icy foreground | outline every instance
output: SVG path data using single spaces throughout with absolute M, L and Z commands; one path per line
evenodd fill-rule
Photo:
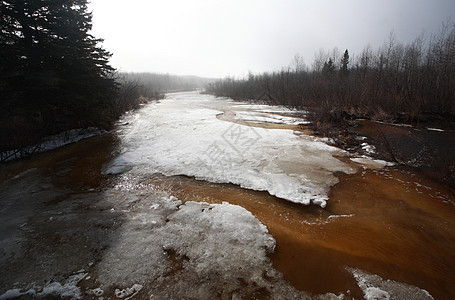
M 335 156 L 346 156 L 345 152 L 322 142 L 315 138 L 290 130 L 276 130 L 250 127 L 220 120 L 215 117 L 224 111 L 234 111 L 242 118 L 246 109 L 255 111 L 255 105 L 242 105 L 226 99 L 217 99 L 212 96 L 193 93 L 170 94 L 168 99 L 148 105 L 133 115 L 127 116 L 124 121 L 129 124 L 121 128 L 119 133 L 125 150 L 106 168 L 105 173 L 116 174 L 133 170 L 138 173 L 161 173 L 167 175 L 185 175 L 208 181 L 222 183 L 232 183 L 245 188 L 268 192 L 273 195 L 294 202 L 309 205 L 311 202 L 325 208 L 329 189 L 338 179 L 332 174 L 337 171 L 348 173 L 355 172 L 350 166 L 338 160 Z M 257 117 L 258 112 L 248 114 L 249 119 Z M 258 105 L 258 111 L 263 111 L 268 106 Z M 287 118 L 281 118 L 280 122 L 284 122 Z M 266 114 L 266 118 L 270 119 L 270 114 Z M 258 122 L 265 121 L 258 118 Z
M 226 203 L 214 204 L 191 202 L 183 203 L 178 199 L 150 186 L 141 186 L 140 179 L 123 174 L 115 188 L 104 191 L 102 196 L 105 200 L 92 211 L 77 213 L 79 207 L 89 199 L 76 197 L 45 213 L 48 224 L 65 240 L 76 235 L 80 239 L 92 238 L 90 249 L 101 243 L 97 253 L 85 253 L 84 247 L 78 249 L 76 245 L 70 245 L 79 255 L 50 251 L 37 257 L 42 262 L 39 267 L 34 266 L 34 257 L 18 258 L 18 263 L 25 266 L 26 272 L 11 272 L 13 284 L 8 288 L 1 287 L 0 299 L 13 299 L 25 297 L 42 298 L 88 299 L 104 297 L 108 299 L 249 299 L 253 298 L 276 299 L 310 299 L 309 295 L 292 287 L 273 266 L 267 254 L 275 250 L 275 241 L 263 224 L 244 208 Z M 108 231 L 110 238 L 100 240 L 94 230 Z M 89 227 L 78 229 L 67 225 L 78 223 L 80 218 Z M 333 293 L 316 296 L 322 299 L 339 299 Z M 119 225 L 110 227 L 113 221 Z M 68 210 L 62 212 L 62 206 Z
M 97 268 L 101 290 L 117 288 L 119 290 L 136 285 L 144 286 L 144 290 L 154 299 L 209 299 L 217 295 L 221 298 L 243 298 L 261 292 L 272 298 L 282 295 L 288 295 L 292 298 L 305 297 L 305 294 L 298 292 L 283 280 L 280 273 L 275 270 L 267 254 L 275 249 L 275 241 L 264 226 L 249 212 L 242 207 L 226 203 L 220 204 L 213 204 L 190 202 L 183 203 L 176 198 L 159 192 L 143 194 L 135 194 L 130 191 L 121 191 L 112 195 L 118 199 L 124 199 L 119 208 L 130 208 L 127 221 L 122 227 L 118 241 L 104 256 Z

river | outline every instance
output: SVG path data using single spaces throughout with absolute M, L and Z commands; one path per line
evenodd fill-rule
M 298 125 L 306 123 L 301 114 L 284 108 L 253 104 L 189 92 L 168 94 L 165 99 L 147 104 L 140 109 L 125 115 L 114 131 L 27 159 L 4 164 L 0 171 L 0 269 L 0 298 L 41 297 L 148 299 L 190 298 L 195 299 L 303 299 L 307 298 L 330 299 L 446 299 L 455 297 L 455 200 L 453 191 L 418 174 L 386 162 L 353 155 L 330 145 L 330 140 L 318 138 Z

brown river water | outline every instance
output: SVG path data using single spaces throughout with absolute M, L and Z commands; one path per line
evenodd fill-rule
M 290 202 L 273 196 L 266 192 L 254 191 L 231 184 L 214 183 L 185 176 L 167 176 L 156 174 L 140 178 L 139 184 L 167 192 L 183 201 L 195 201 L 213 203 L 227 202 L 241 206 L 248 210 L 265 226 L 276 241 L 276 250 L 269 255 L 275 268 L 283 274 L 284 279 L 297 289 L 316 295 L 330 292 L 337 294 L 343 293 L 348 298 L 363 299 L 363 293 L 346 267 L 357 268 L 381 277 L 425 289 L 436 299 L 455 299 L 455 199 L 453 190 L 432 181 L 417 173 L 397 167 L 388 167 L 381 169 L 364 168 L 354 164 L 347 158 L 339 157 L 358 171 L 354 174 L 336 173 L 339 182 L 330 189 L 328 205 L 324 209 L 314 205 L 307 206 Z M 1 199 L 4 203 L 15 197 L 23 202 L 24 207 L 29 206 L 22 217 L 20 207 L 9 214 L 22 220 L 17 224 L 2 215 L 5 226 L 0 232 L 2 239 L 14 232 L 11 228 L 27 221 L 33 232 L 34 240 L 30 249 L 14 254 L 26 261 L 32 261 L 28 256 L 39 252 L 40 247 L 60 248 L 63 241 L 53 241 L 55 228 L 39 225 L 47 220 L 39 206 L 33 208 L 30 202 L 46 199 L 45 207 L 62 204 L 76 194 L 87 195 L 93 205 L 103 206 L 100 194 L 113 185 L 113 175 L 102 175 L 102 167 L 113 158 L 122 146 L 114 132 L 103 136 L 92 138 L 25 160 L 4 164 L 0 169 Z M 7 259 L 2 259 L 2 269 L 17 275 L 10 277 L 6 272 L 1 275 L 0 294 L 11 288 L 15 282 L 27 282 L 26 277 L 17 274 L 30 272 L 37 267 L 18 263 L 10 264 Z M 82 251 L 83 243 L 75 242 L 73 246 L 72 258 L 65 258 L 61 264 L 71 264 L 78 254 L 85 264 L 102 256 L 102 246 L 95 254 Z M 92 209 L 87 205 L 75 205 L 72 212 L 82 215 Z M 32 181 L 37 181 L 46 178 L 34 191 L 28 192 Z M 265 124 L 264 127 L 280 130 L 280 125 Z M 75 220 L 72 225 L 84 227 L 83 220 Z M 103 225 L 108 229 L 115 230 L 115 222 Z M 96 243 L 102 243 L 103 235 L 98 235 Z M 142 299 L 149 296 L 138 294 Z M 34 174 L 27 176 L 26 170 Z

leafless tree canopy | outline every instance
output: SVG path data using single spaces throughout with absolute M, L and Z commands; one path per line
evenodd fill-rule
M 331 51 L 320 50 L 315 56 L 310 69 L 305 66 L 300 56 L 296 56 L 290 66 L 277 72 L 255 75 L 249 74 L 248 78 L 238 80 L 229 78 L 211 83 L 207 87 L 208 92 L 221 96 L 227 96 L 240 99 L 261 99 L 277 104 L 293 107 L 307 107 L 321 118 L 358 117 L 389 121 L 398 120 L 412 122 L 418 122 L 421 117 L 430 114 L 453 118 L 455 114 L 455 23 L 446 23 L 441 26 L 440 34 L 429 37 L 420 36 L 407 45 L 397 42 L 392 32 L 382 47 L 374 49 L 368 44 L 359 55 L 352 55 L 348 50 L 341 52 L 336 48 Z

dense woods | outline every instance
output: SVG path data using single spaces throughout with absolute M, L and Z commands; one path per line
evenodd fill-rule
M 107 127 L 111 117 L 105 113 L 108 109 L 112 98 L 116 93 L 118 87 L 114 79 L 114 69 L 108 64 L 110 54 L 99 45 L 102 41 L 90 35 L 92 16 L 87 10 L 87 0 L 71 0 L 67 1 L 51 0 L 42 1 L 24 0 L 2 0 L 0 8 L 0 112 L 1 116 L 0 131 L 1 140 L 0 150 L 7 150 L 12 147 L 20 147 L 38 142 L 42 136 L 57 133 L 69 129 L 93 126 Z
M 316 54 L 311 67 L 307 67 L 300 56 L 296 55 L 290 66 L 274 73 L 252 74 L 241 80 L 228 78 L 207 85 L 207 91 L 220 96 L 227 96 L 239 99 L 258 99 L 291 107 L 305 107 L 309 109 L 314 120 L 317 124 L 336 122 L 356 117 L 387 121 L 396 121 L 417 123 L 430 116 L 435 117 L 454 118 L 455 114 L 455 24 L 443 24 L 440 34 L 426 38 L 420 36 L 407 45 L 397 42 L 392 32 L 382 47 L 375 50 L 368 46 L 359 54 L 354 56 L 347 50 L 342 52 L 337 49 L 328 52 L 323 50 Z

